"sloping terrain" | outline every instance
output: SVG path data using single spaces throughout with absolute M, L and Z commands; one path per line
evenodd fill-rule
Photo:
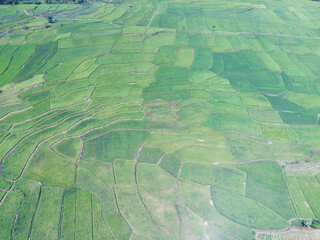
M 282 1 L 267 0 L 263 1 L 153 1 L 100 2 L 77 5 L 32 5 L 0 6 L 0 239 L 240 239 L 318 239 L 319 233 L 313 230 L 302 231 L 290 228 L 294 219 L 320 219 L 320 3 L 306 0 Z M 49 25 L 47 18 L 52 17 L 55 21 Z

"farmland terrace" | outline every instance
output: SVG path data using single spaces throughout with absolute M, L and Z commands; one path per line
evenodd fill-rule
M 0 239 L 119 239 L 123 240 L 158 239 L 302 239 L 319 239 L 320 191 L 320 3 L 308 0 L 238 0 L 194 1 L 126 0 L 118 3 L 100 2 L 78 4 L 0 5 Z

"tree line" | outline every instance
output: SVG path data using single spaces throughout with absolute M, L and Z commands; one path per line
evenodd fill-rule
M 87 0 L 0 0 L 0 5 L 8 5 L 25 4 L 61 4 L 67 4 L 80 3 L 84 3 L 89 1 Z

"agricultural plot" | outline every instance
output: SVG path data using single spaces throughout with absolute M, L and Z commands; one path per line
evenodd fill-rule
M 244 0 L 234 1 L 127 1 L 99 2 L 80 4 L 55 4 L 0 6 L 0 239 L 227 239 L 288 239 L 293 238 L 318 239 L 318 233 L 311 230 L 307 233 L 289 228 L 294 220 L 313 219 L 320 218 L 320 121 L 320 75 L 319 2 L 302 0 L 282 1 L 267 0 L 259 3 Z M 49 25 L 47 19 L 50 15 L 55 21 Z

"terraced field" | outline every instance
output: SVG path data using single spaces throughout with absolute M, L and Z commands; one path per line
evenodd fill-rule
M 301 231 L 291 227 L 293 219 L 320 219 L 320 4 L 309 0 L 257 1 L 238 0 L 224 1 L 140 1 L 86 3 L 81 5 L 32 5 L 0 6 L 0 239 L 254 239 L 319 239 L 319 233 L 314 230 Z M 50 15 L 57 20 L 49 26 L 47 19 Z

